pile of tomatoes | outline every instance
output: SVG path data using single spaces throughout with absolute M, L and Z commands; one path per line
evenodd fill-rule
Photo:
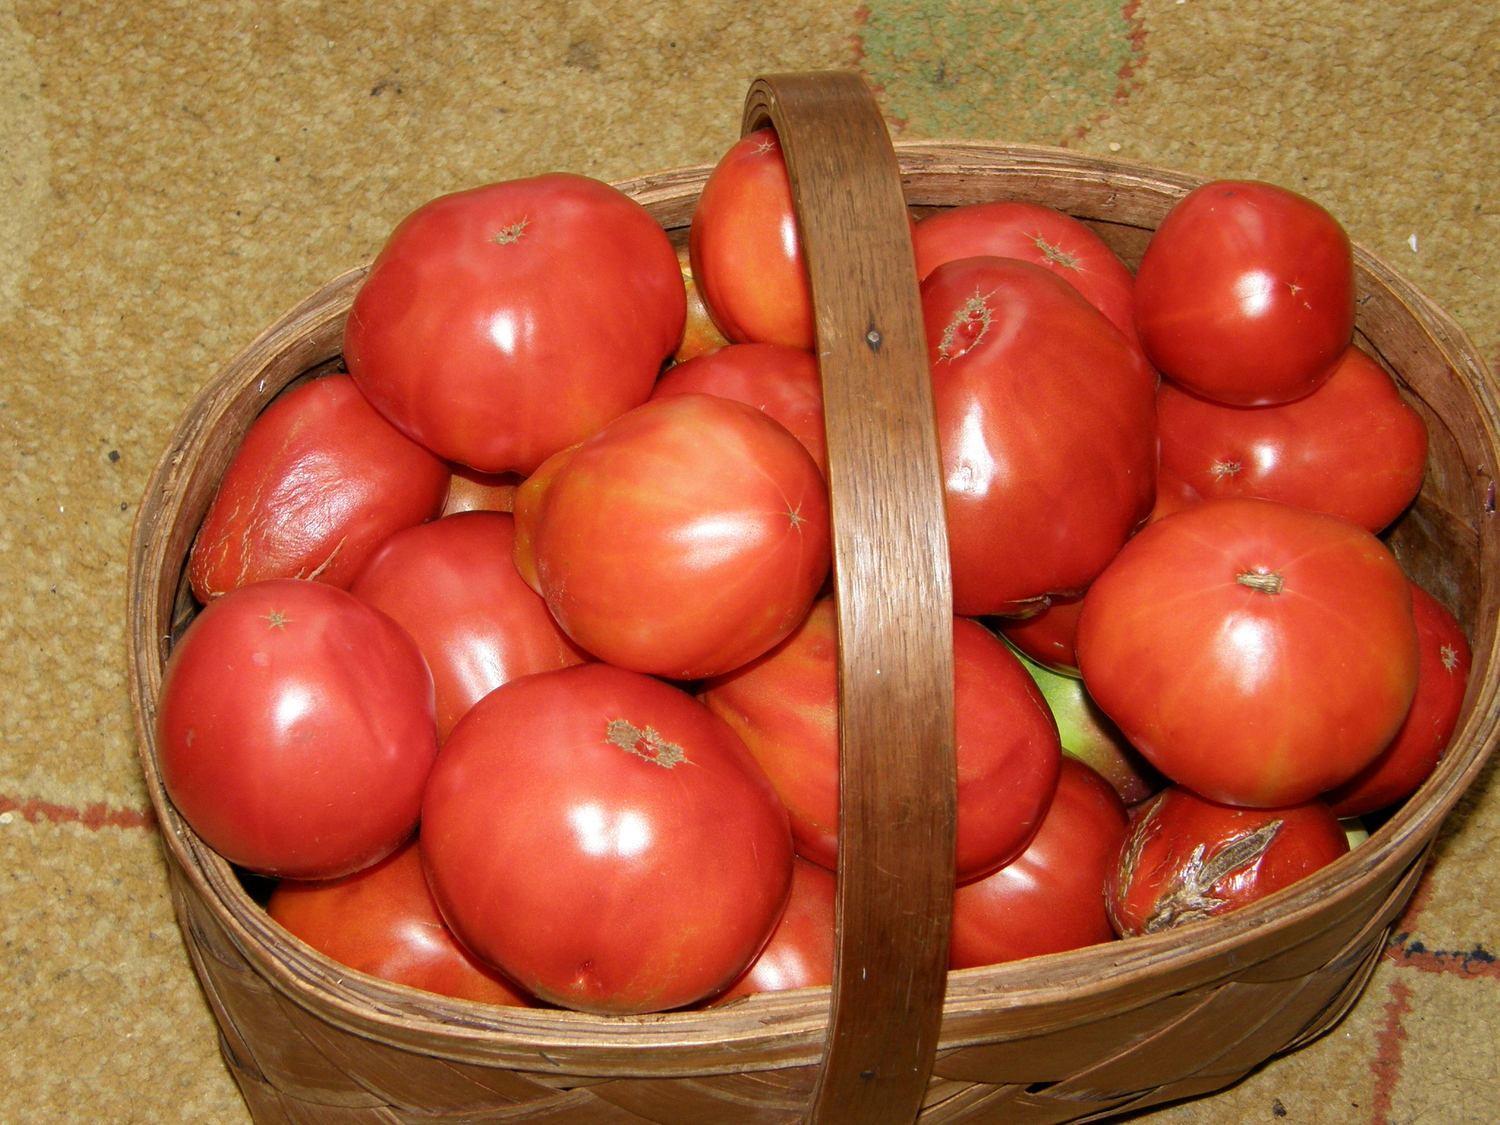
M 683 250 L 630 198 L 589 178 L 553 174 L 440 197 L 403 220 L 373 264 L 347 319 L 343 372 L 292 387 L 250 429 L 195 540 L 188 576 L 203 609 L 172 651 L 159 708 L 158 753 L 168 795 L 202 838 L 236 865 L 280 880 L 268 910 L 299 938 L 356 969 L 456 997 L 616 1014 L 668 1010 L 831 979 L 838 830 L 836 638 L 822 413 L 812 321 L 785 166 L 773 132 L 737 143 L 707 180 Z M 1408 580 L 1377 535 L 1411 503 L 1422 481 L 1427 431 L 1383 367 L 1353 346 L 1354 290 L 1350 244 L 1335 219 L 1307 199 L 1262 183 L 1214 182 L 1190 194 L 1165 218 L 1135 276 L 1088 226 L 1041 205 L 1001 202 L 952 208 L 913 225 L 939 431 L 953 578 L 959 829 L 951 964 L 961 968 L 1066 949 L 1202 919 L 1281 888 L 1348 850 L 1340 819 L 1386 807 L 1413 792 L 1443 751 L 1461 705 L 1469 651 L 1453 615 Z

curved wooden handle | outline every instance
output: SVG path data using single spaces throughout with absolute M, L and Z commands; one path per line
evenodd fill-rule
M 955 794 L 951 583 L 937 437 L 915 265 L 897 161 L 880 111 L 863 79 L 847 71 L 760 77 L 747 94 L 743 132 L 775 126 L 789 171 L 812 297 L 825 409 L 840 644 L 840 811 L 838 889 L 839 931 L 830 1033 L 808 1121 L 814 1125 L 910 1125 L 920 1111 L 936 1049 L 946 977 L 954 871 Z

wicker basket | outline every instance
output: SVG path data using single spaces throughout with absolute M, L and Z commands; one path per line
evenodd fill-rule
M 1393 371 L 1432 435 L 1427 477 L 1418 501 L 1387 537 L 1409 573 L 1456 612 L 1471 636 L 1475 663 L 1460 729 L 1436 775 L 1361 847 L 1299 885 L 1236 913 L 1177 931 L 1003 965 L 944 973 L 952 836 L 950 699 L 945 703 L 947 580 L 926 366 L 900 195 L 915 212 L 1000 198 L 1046 203 L 1086 220 L 1131 264 L 1171 205 L 1199 181 L 1154 167 L 1032 146 L 891 144 L 863 84 L 847 73 L 761 79 L 747 103 L 746 130 L 769 118 L 783 135 L 812 277 L 827 395 L 841 621 L 845 835 L 840 851 L 840 963 L 835 987 L 759 995 L 715 1011 L 609 1018 L 540 1009 L 498 1009 L 439 997 L 352 973 L 285 934 L 250 897 L 233 871 L 188 829 L 163 792 L 153 747 L 155 704 L 172 638 L 194 611 L 183 578 L 189 545 L 229 459 L 254 417 L 288 382 L 338 360 L 344 319 L 365 270 L 339 276 L 271 326 L 206 387 L 190 407 L 148 485 L 132 540 L 129 598 L 132 692 L 144 770 L 162 830 L 175 908 L 195 968 L 220 1025 L 222 1052 L 258 1123 L 553 1122 L 767 1125 L 797 1121 L 1057 1123 L 1096 1119 L 1214 1090 L 1330 1028 L 1351 1006 L 1376 965 L 1390 926 L 1412 891 L 1431 840 L 1494 743 L 1499 559 L 1491 472 L 1500 461 L 1494 391 L 1472 344 L 1447 316 L 1373 255 L 1356 245 L 1359 342 Z M 649 176 L 618 185 L 680 237 L 709 168 Z

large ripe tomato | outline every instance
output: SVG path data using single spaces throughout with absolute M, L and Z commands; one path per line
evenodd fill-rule
M 760 769 L 730 728 L 692 697 L 661 681 L 602 664 L 587 664 L 512 680 L 484 698 L 453 730 L 432 773 L 423 810 L 421 843 L 434 895 L 447 922 L 470 949 L 547 1002 L 599 1013 L 646 1012 L 694 1003 L 726 988 L 764 946 L 781 914 L 791 881 L 792 847 L 786 812 Z
M 800 857 L 795 857 L 789 899 L 777 927 L 763 951 L 733 985 L 710 1002 L 715 1006 L 752 994 L 831 984 L 836 941 L 836 879 L 831 871 Z
M 1134 745 L 1165 775 L 1214 800 L 1240 805 L 1279 806 L 1304 802 L 1356 775 L 1389 743 L 1411 703 L 1417 676 L 1418 647 L 1407 580 L 1389 550 L 1371 533 L 1348 521 L 1265 499 L 1209 499 L 1153 523 L 1132 539 L 1088 591 L 1079 623 L 1076 653 L 1088 692 Z
M 1070 285 L 1038 266 L 1008 258 L 970 258 L 938 266 L 921 286 L 945 486 L 955 612 L 969 616 L 1004 613 L 1045 594 L 1079 594 L 1152 510 L 1157 455 L 1154 395 L 1158 379 L 1137 350 Z
M 1000 201 L 961 206 L 930 214 L 917 223 L 912 234 L 919 278 L 925 279 L 939 264 L 978 255 L 1026 260 L 1047 269 L 1070 283 L 1138 347 L 1132 301 L 1133 276 L 1117 255 L 1095 232 L 1078 220 L 1051 207 L 1018 201 Z
M 1021 855 L 988 877 L 955 889 L 950 960 L 952 969 L 993 964 L 1111 941 L 1116 937 L 1105 909 L 1104 887 L 1127 831 L 1127 815 L 1112 786 L 1085 764 L 1065 757 L 1055 794 L 1033 840 Z
M 675 351 L 682 334 L 687 301 L 671 241 L 643 207 L 607 184 L 580 176 L 558 173 L 494 184 L 433 199 L 402 221 L 379 254 L 354 301 L 345 332 L 344 355 L 351 374 L 374 405 L 408 435 L 450 460 L 487 472 L 530 472 L 549 455 L 594 433 L 608 421 L 645 400 L 664 360 Z
M 1427 431 L 1421 416 L 1401 398 L 1391 377 L 1372 359 L 1351 345 L 1325 381 L 1310 394 L 1287 404 L 1257 407 L 1237 407 L 1211 402 L 1164 381 L 1157 394 L 1162 466 L 1204 496 L 1257 496 L 1341 516 L 1377 532 L 1392 522 L 1416 496 L 1426 467 Z
M 1037 687 L 1005 645 L 973 620 L 954 618 L 955 700 L 958 787 L 956 868 L 959 880 L 976 878 L 1013 858 L 1031 838 L 1055 787 L 1061 758 L 1057 729 Z M 822 599 L 792 636 L 763 658 L 705 684 L 701 698 L 733 727 L 762 765 L 788 808 L 799 854 L 830 869 L 837 864 L 839 796 L 837 712 L 837 631 L 833 599 Z
M 1179 785 L 1159 793 L 1135 818 L 1106 883 L 1106 900 L 1111 921 L 1120 934 L 1130 936 L 1157 932 L 1235 910 L 1288 886 L 1337 859 L 1349 850 L 1347 836 L 1328 806 L 1317 800 L 1279 808 L 1240 808 L 1209 801 Z
M 679 394 L 652 401 L 616 420 L 593 438 L 558 455 L 517 491 L 517 567 L 543 596 L 557 621 L 574 641 L 601 659 L 628 669 L 687 680 L 723 673 L 761 655 L 799 624 L 824 581 L 831 553 L 825 482 L 811 456 L 790 432 L 755 407 L 711 394 Z
M 344 591 L 316 582 L 282 579 L 247 585 L 209 604 L 175 646 L 166 667 L 157 718 L 158 753 L 163 782 L 174 804 L 197 833 L 224 858 L 259 873 L 295 879 L 328 879 L 348 874 L 382 859 L 409 837 L 416 825 L 424 787 L 437 751 L 431 676 L 415 643 L 393 620 Z
M 280 397 L 255 420 L 225 474 L 195 540 L 189 563 L 189 577 L 198 600 L 204 603 L 244 584 L 275 578 L 309 578 L 345 588 L 372 551 L 389 535 L 437 515 L 450 477 L 444 462 L 394 428 L 370 405 L 348 376 L 335 375 L 317 379 Z
M 1266 183 L 1216 180 L 1191 192 L 1170 211 L 1149 242 L 1135 277 L 1134 302 L 1137 328 L 1148 358 L 1165 374 L 1196 393 L 1221 402 L 1244 406 L 1288 402 L 1310 392 L 1327 377 L 1352 340 L 1355 294 L 1351 245 L 1340 223 L 1324 209 L 1303 196 Z
M 518 676 L 565 667 L 590 659 L 559 628 L 539 596 L 521 579 L 513 560 L 515 535 L 513 517 L 500 512 L 470 512 L 457 514 L 395 534 L 372 556 L 350 586 L 352 594 L 388 614 L 412 635 L 433 674 L 438 734 L 443 739 L 469 708 L 491 690 Z
M 415 838 L 379 863 L 341 879 L 321 882 L 281 881 L 266 904 L 269 915 L 296 937 L 342 965 L 382 979 L 447 996 L 498 1005 L 530 1006 L 532 1001 L 495 970 L 479 961 L 459 943 L 442 919 L 427 884 Z

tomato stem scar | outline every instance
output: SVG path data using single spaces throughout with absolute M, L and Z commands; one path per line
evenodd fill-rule
M 660 734 L 648 726 L 644 731 L 623 718 L 610 721 L 606 729 L 606 741 L 643 759 L 669 769 L 685 759 L 683 748 L 662 738 Z
M 1278 573 L 1244 572 L 1237 576 L 1236 582 L 1258 591 L 1270 594 L 1279 594 L 1283 588 L 1283 579 Z
M 529 219 L 523 219 L 501 230 L 491 237 L 496 244 L 511 244 L 519 241 L 525 229 L 529 223 Z

